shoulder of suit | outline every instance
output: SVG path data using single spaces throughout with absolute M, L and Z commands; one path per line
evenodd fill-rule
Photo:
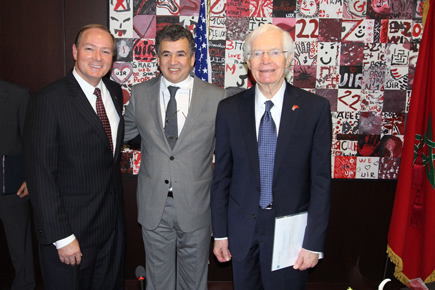
M 311 92 L 305 90 L 294 86 L 288 83 L 287 82 L 286 92 L 292 94 L 297 94 L 302 97 L 310 100 L 316 102 L 323 102 L 328 99 L 321 96 Z

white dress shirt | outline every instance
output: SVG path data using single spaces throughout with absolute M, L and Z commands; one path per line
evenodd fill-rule
M 169 86 L 175 86 L 181 88 L 176 91 L 175 98 L 177 102 L 177 120 L 178 136 L 180 136 L 182 130 L 187 117 L 190 105 L 192 92 L 193 88 L 194 78 L 189 76 L 183 81 L 176 84 L 170 82 L 162 76 L 160 83 L 160 107 L 161 111 L 162 123 L 163 127 L 165 127 L 166 119 L 165 121 L 166 113 L 166 109 L 170 98 L 170 94 L 167 88 Z

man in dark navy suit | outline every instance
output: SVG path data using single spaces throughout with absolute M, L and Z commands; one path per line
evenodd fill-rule
M 250 290 L 260 289 L 287 290 L 292 289 L 299 290 L 306 289 L 308 268 L 314 267 L 323 251 L 329 213 L 330 193 L 330 170 L 331 126 L 330 106 L 328 100 L 290 85 L 284 80 L 291 62 L 293 51 L 293 43 L 289 34 L 274 25 L 266 24 L 254 30 L 245 41 L 245 56 L 249 68 L 256 83 L 254 87 L 220 102 L 216 120 L 216 155 L 211 194 L 212 224 L 215 241 L 214 253 L 221 263 L 232 259 L 234 288 Z M 308 219 L 301 250 L 294 266 L 271 272 L 275 218 L 299 213 L 308 211 Z
M 43 89 L 30 99 L 26 119 L 24 148 L 28 188 L 34 210 L 36 233 L 39 244 L 40 260 L 45 289 L 123 289 L 123 272 L 125 245 L 125 227 L 120 166 L 120 150 L 123 142 L 124 128 L 122 113 L 122 91 L 119 85 L 103 77 L 110 71 L 115 51 L 114 38 L 106 27 L 99 25 L 89 25 L 82 28 L 79 32 L 72 50 L 75 63 L 73 71 L 63 78 Z
M 0 80 L 0 152 L 2 168 L 2 177 L 0 181 L 1 188 L 0 193 L 0 217 L 3 224 L 11 258 L 15 271 L 15 277 L 11 289 L 33 290 L 35 287 L 32 242 L 31 235 L 30 214 L 29 209 L 30 203 L 26 184 L 24 181 L 24 168 L 22 160 L 22 141 L 24 121 L 27 104 L 30 96 L 28 89 Z

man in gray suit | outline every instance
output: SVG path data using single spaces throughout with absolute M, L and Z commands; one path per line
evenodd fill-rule
M 214 128 L 218 102 L 227 96 L 224 90 L 190 75 L 195 59 L 193 38 L 189 31 L 178 25 L 169 25 L 157 33 L 155 46 L 158 64 L 163 75 L 133 87 L 132 93 L 125 115 L 125 142 L 141 134 L 141 161 L 137 194 L 138 220 L 141 224 L 146 254 L 146 267 L 147 289 L 199 289 L 207 289 L 207 275 L 209 247 L 211 230 L 210 197 L 210 189 L 212 178 L 212 157 L 214 150 L 215 139 Z

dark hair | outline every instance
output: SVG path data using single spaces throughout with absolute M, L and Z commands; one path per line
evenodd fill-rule
M 86 30 L 94 28 L 99 29 L 100 29 L 107 32 L 111 37 L 113 45 L 112 50 L 114 58 L 116 55 L 116 42 L 114 36 L 113 36 L 108 28 L 102 25 L 98 24 L 90 24 L 81 28 L 77 34 L 74 44 L 78 47 L 81 40 L 83 34 Z
M 193 37 L 191 33 L 185 28 L 178 24 L 172 24 L 165 27 L 164 28 L 157 32 L 155 40 L 155 50 L 158 56 L 160 49 L 160 45 L 162 40 L 173 41 L 177 41 L 181 39 L 186 38 L 187 39 L 189 44 L 190 54 L 193 55 L 195 51 L 195 46 Z

